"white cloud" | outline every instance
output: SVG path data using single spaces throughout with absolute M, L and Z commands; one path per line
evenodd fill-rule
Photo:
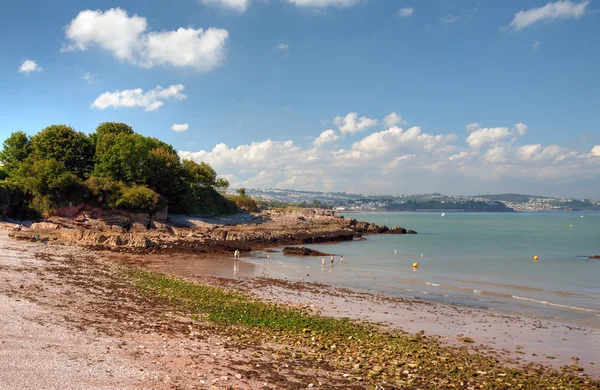
M 472 148 L 477 149 L 484 145 L 498 142 L 506 139 L 510 137 L 524 136 L 528 132 L 529 128 L 525 124 L 521 123 L 516 124 L 513 129 L 505 128 L 507 127 L 482 128 L 480 124 L 476 123 L 472 123 L 466 126 L 468 132 L 470 133 L 466 140 L 467 144 Z
M 339 128 L 342 134 L 349 133 L 355 133 L 363 131 L 370 127 L 376 126 L 378 122 L 377 120 L 365 117 L 365 116 L 358 118 L 358 114 L 354 112 L 348 114 L 344 117 L 340 116 L 335 117 L 333 121 Z
M 38 65 L 35 61 L 31 60 L 24 60 L 20 66 L 18 70 L 19 73 L 22 73 L 29 74 L 33 72 L 40 72 L 44 69 Z
M 549 3 L 539 8 L 534 8 L 527 10 L 522 10 L 515 14 L 515 15 L 508 27 L 516 30 L 520 30 L 539 22 L 543 21 L 548 23 L 558 19 L 567 19 L 572 18 L 577 19 L 584 15 L 587 7 L 590 1 L 586 0 L 580 3 L 575 3 L 569 0 L 563 0 L 552 3 Z
M 188 124 L 173 124 L 171 128 L 171 130 L 175 131 L 176 132 L 183 132 L 187 131 L 189 127 Z
M 523 136 L 526 135 L 529 129 L 524 123 L 519 123 L 515 125 L 515 130 L 519 136 Z
M 111 92 L 106 92 L 97 97 L 95 101 L 92 103 L 92 107 L 97 108 L 102 110 L 108 107 L 118 108 L 123 107 L 128 108 L 141 107 L 148 111 L 156 110 L 164 105 L 164 100 L 172 99 L 183 100 L 188 97 L 182 93 L 184 86 L 180 84 L 172 85 L 165 89 L 159 86 L 149 91 L 145 92 L 140 88 L 136 89 Z
M 415 126 L 405 130 L 395 126 L 366 134 L 347 148 L 334 147 L 336 141 L 341 139 L 340 133 L 332 129 L 326 130 L 311 144 L 303 148 L 290 141 L 268 140 L 231 147 L 219 143 L 212 150 L 179 151 L 181 157 L 209 163 L 235 186 L 291 188 L 305 190 L 333 190 L 359 193 L 432 192 L 475 193 L 513 191 L 534 192 L 540 188 L 557 193 L 567 193 L 574 188 L 585 188 L 592 194 L 600 191 L 600 144 L 582 153 L 559 145 L 529 144 L 521 145 L 518 128 L 486 127 L 479 125 L 474 131 L 461 137 L 461 142 L 480 131 L 486 135 L 477 148 L 457 146 L 458 137 L 452 133 L 430 134 Z
M 388 163 L 384 165 L 383 173 L 388 173 L 400 167 L 402 167 L 402 164 L 406 163 L 408 161 L 413 160 L 417 157 L 416 156 L 415 154 L 408 154 L 406 155 L 398 156 Z
M 409 7 L 398 9 L 397 16 L 402 17 L 408 17 L 413 15 L 415 11 L 414 8 Z
M 155 66 L 168 65 L 176 67 L 190 67 L 200 71 L 209 71 L 217 67 L 225 60 L 225 44 L 229 35 L 227 30 L 215 28 L 202 29 L 186 28 L 180 28 L 174 31 L 166 31 L 156 32 L 148 31 L 147 19 L 137 15 L 129 16 L 127 12 L 119 8 L 115 8 L 103 12 L 98 10 L 94 11 L 90 10 L 81 11 L 65 28 L 65 36 L 69 41 L 69 45 L 64 45 L 61 51 L 87 50 L 94 47 L 99 47 L 109 52 L 118 59 L 146 68 L 151 68 Z
M 469 155 L 469 153 L 465 151 L 463 151 L 459 153 L 451 156 L 448 159 L 448 160 L 453 161 L 460 161 L 466 159 Z
M 481 128 L 472 132 L 468 137 L 466 141 L 471 148 L 479 148 L 484 145 L 490 143 L 496 142 L 502 140 L 511 136 L 512 134 L 508 128 L 504 127 L 497 127 L 495 128 Z
M 250 0 L 201 0 L 202 4 L 214 6 L 219 6 L 226 9 L 230 9 L 240 13 L 243 13 L 248 8 L 250 4 Z
M 274 46 L 274 50 L 287 51 L 289 49 L 289 45 L 284 43 L 277 44 L 279 45 Z
M 537 40 L 532 43 L 532 49 L 536 52 L 539 47 L 540 43 L 541 42 Z
M 314 140 L 313 145 L 317 147 L 332 143 L 333 142 L 337 141 L 340 137 L 337 135 L 333 129 L 329 129 L 324 131 Z
M 341 8 L 354 6 L 362 0 L 287 0 L 288 2 L 293 4 L 299 7 L 324 8 L 331 6 L 339 7 Z
M 471 133 L 480 129 L 481 128 L 481 124 L 477 123 L 473 122 L 475 123 L 471 123 L 467 125 L 466 124 L 466 129 L 468 133 Z
M 441 18 L 440 20 L 442 23 L 446 23 L 451 24 L 456 22 L 461 18 L 460 16 L 456 16 L 451 14 L 447 14 L 447 15 Z
M 92 84 L 95 78 L 96 77 L 89 72 L 86 72 L 81 78 L 81 79 L 86 81 L 88 84 Z
M 404 124 L 406 123 L 403 119 L 401 115 L 397 114 L 396 112 L 392 112 L 384 118 L 383 123 L 384 126 L 389 127 L 395 126 L 400 124 Z

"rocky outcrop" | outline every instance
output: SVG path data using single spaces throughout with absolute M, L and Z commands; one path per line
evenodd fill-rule
M 288 246 L 283 249 L 283 253 L 286 255 L 305 256 L 328 256 L 331 254 L 324 253 L 319 251 L 304 247 L 294 246 Z
M 243 214 L 220 218 L 206 218 L 190 216 L 169 216 L 166 222 L 153 221 L 149 215 L 96 210 L 80 212 L 75 218 L 57 217 L 51 218 L 46 222 L 35 223 L 21 231 L 12 233 L 15 238 L 28 239 L 37 236 L 44 241 L 115 250 L 137 250 L 203 252 L 215 252 L 239 250 L 246 251 L 278 246 L 348 241 L 359 239 L 365 234 L 416 234 L 416 232 L 399 227 L 390 228 L 349 218 L 337 217 L 329 210 L 301 209 L 302 210 L 284 211 L 276 210 L 264 212 L 259 215 Z

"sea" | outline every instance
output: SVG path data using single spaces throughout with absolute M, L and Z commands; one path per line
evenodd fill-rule
M 443 215 L 433 212 L 376 212 L 370 213 L 351 213 L 344 216 L 391 227 L 398 226 L 418 231 L 418 235 L 366 235 L 366 239 L 332 244 L 306 245 L 312 249 L 335 254 L 334 265 L 327 256 L 325 267 L 321 263 L 321 257 L 305 257 L 287 256 L 280 252 L 255 252 L 245 260 L 253 262 L 263 276 L 299 281 L 316 282 L 384 295 L 457 304 L 477 308 L 499 310 L 505 313 L 543 318 L 561 319 L 589 325 L 600 326 L 600 259 L 589 259 L 590 255 L 600 255 L 600 213 L 547 212 L 483 213 L 447 212 Z

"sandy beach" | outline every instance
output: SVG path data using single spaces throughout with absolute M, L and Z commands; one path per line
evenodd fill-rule
M 238 270 L 234 272 L 232 258 L 214 255 L 176 257 L 167 255 L 144 256 L 89 251 L 82 248 L 14 241 L 0 231 L 0 276 L 2 283 L 0 290 L 0 366 L 0 389 L 42 389 L 71 388 L 75 389 L 180 388 L 266 389 L 271 388 L 368 388 L 367 384 L 349 382 L 347 372 L 323 363 L 316 366 L 308 361 L 285 358 L 280 345 L 273 343 L 242 347 L 231 330 L 217 330 L 207 323 L 191 320 L 187 313 L 175 310 L 169 301 L 152 299 L 139 295 L 125 282 L 115 277 L 121 268 L 134 266 L 181 276 L 208 284 L 223 286 L 250 292 L 266 300 L 285 303 L 329 316 L 359 318 L 416 333 L 423 330 L 428 337 L 437 337 L 445 343 L 467 346 L 473 351 L 493 356 L 513 367 L 520 367 L 525 362 L 554 367 L 577 364 L 585 371 L 579 374 L 599 378 L 594 352 L 600 349 L 598 330 L 453 306 L 398 299 L 320 285 L 262 278 L 253 264 L 242 261 Z M 184 265 L 201 262 L 204 273 L 191 274 Z M 468 338 L 475 343 L 463 343 Z

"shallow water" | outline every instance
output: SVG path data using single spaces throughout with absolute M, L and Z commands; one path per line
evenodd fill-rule
M 366 241 L 359 241 L 309 246 L 315 249 L 336 254 L 334 266 L 330 266 L 328 257 L 324 268 L 319 257 L 306 258 L 286 256 L 279 252 L 267 254 L 262 252 L 255 252 L 251 259 L 266 276 L 313 281 L 392 295 L 444 301 L 477 307 L 490 307 L 516 313 L 571 320 L 585 324 L 600 325 L 600 261 L 579 256 L 600 254 L 600 213 L 450 213 L 443 217 L 438 213 L 365 213 L 348 215 L 356 219 L 417 230 L 419 235 L 380 235 L 368 236 Z M 418 271 L 412 268 L 414 261 L 419 263 Z M 339 255 L 344 256 L 344 264 L 340 264 Z M 533 256 L 539 256 L 539 261 L 534 261 Z

